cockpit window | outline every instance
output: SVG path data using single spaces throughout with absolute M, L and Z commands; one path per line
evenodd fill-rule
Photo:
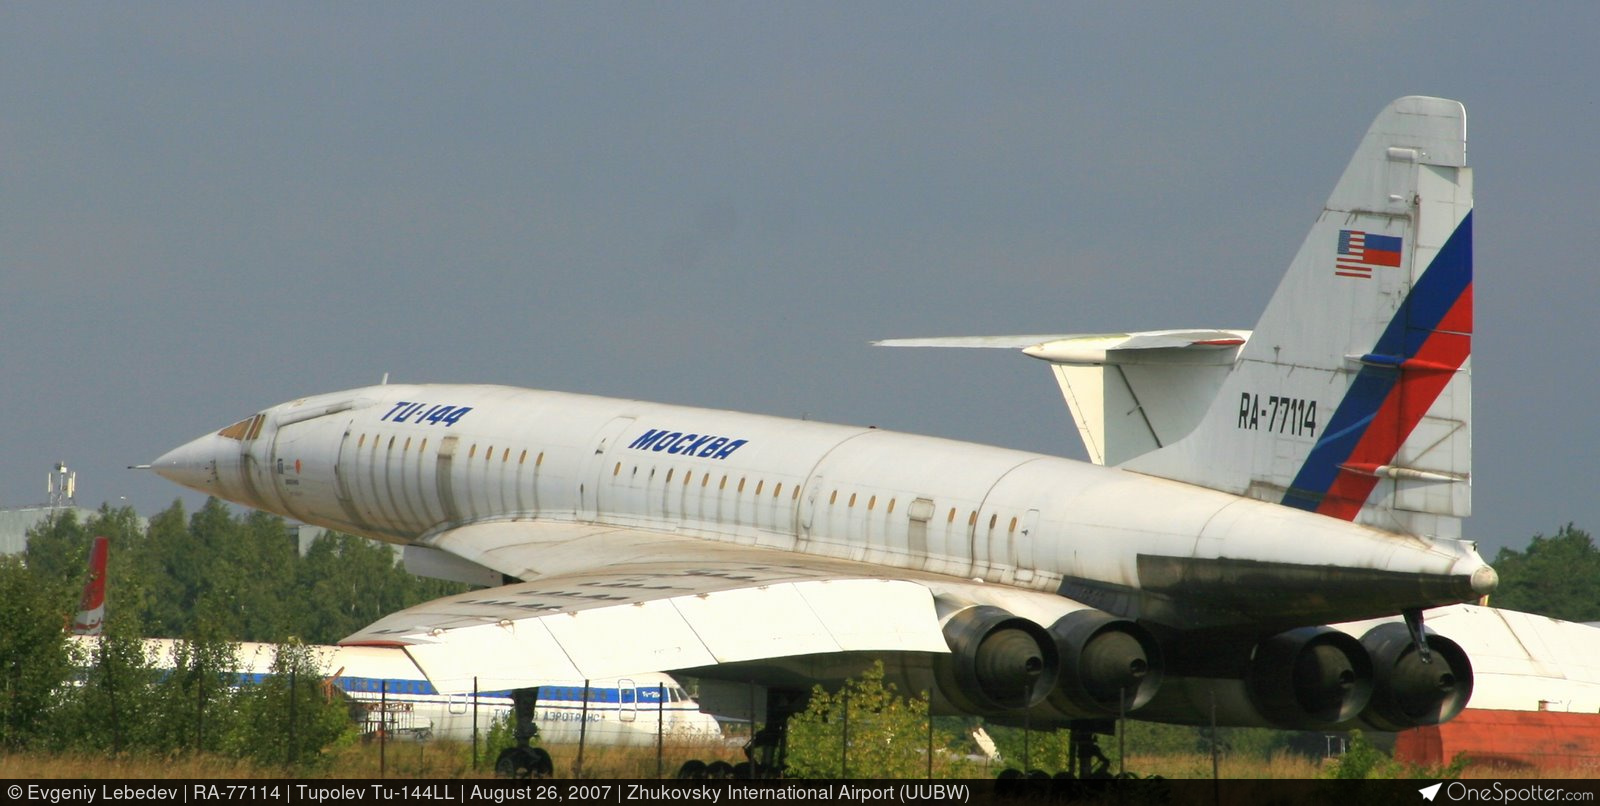
M 264 423 L 265 414 L 259 414 L 238 422 L 225 428 L 218 432 L 219 436 L 235 440 L 246 441 L 252 440 L 258 437 Z

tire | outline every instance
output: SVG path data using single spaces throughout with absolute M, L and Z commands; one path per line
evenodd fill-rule
M 521 779 L 532 778 L 534 766 L 532 754 L 529 748 L 514 747 L 503 750 L 497 758 L 494 769 L 496 778 Z

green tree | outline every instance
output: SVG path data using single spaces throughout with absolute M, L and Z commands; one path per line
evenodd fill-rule
M 114 621 L 124 625 L 128 636 L 143 636 L 149 634 L 144 624 L 152 592 L 147 589 L 148 582 L 139 569 L 140 558 L 148 554 L 148 540 L 145 527 L 132 507 L 113 508 L 104 504 L 86 525 L 85 532 L 90 536 L 106 536 L 110 544 L 106 582 L 108 626 Z M 87 571 L 80 568 L 80 575 Z
M 0 682 L 0 747 L 23 748 L 47 736 L 63 685 L 71 676 L 72 660 L 63 629 L 76 602 L 69 586 L 60 581 L 34 572 L 16 557 L 0 556 L 0 626 Z
M 237 683 L 236 644 L 213 637 L 174 641 L 169 658 L 157 660 L 157 664 L 167 671 L 153 687 L 154 707 L 145 726 L 148 731 L 146 749 L 167 754 L 178 751 L 223 752 L 226 738 L 235 732 Z
M 77 684 L 65 689 L 64 701 L 53 723 L 53 745 L 58 748 L 117 753 L 144 749 L 152 745 L 151 725 L 159 706 L 155 700 L 157 684 L 163 674 L 155 665 L 145 641 L 130 629 L 131 620 L 108 620 L 104 634 L 97 639 L 77 639 L 74 663 L 79 668 Z
M 297 576 L 299 635 L 310 643 L 333 643 L 387 615 L 427 600 L 464 591 L 466 586 L 454 583 L 423 579 L 410 574 L 396 565 L 393 550 L 384 544 L 341 533 L 327 533 L 314 540 L 301 563 Z
M 788 774 L 804 778 L 912 778 L 925 776 L 928 762 L 928 700 L 924 697 L 902 697 L 893 684 L 886 684 L 881 660 L 857 678 L 848 681 L 838 692 L 828 693 L 819 686 L 814 688 L 806 710 L 790 719 L 788 730 Z M 933 747 L 943 747 L 950 743 L 950 735 L 935 730 Z
M 346 700 L 323 682 L 328 670 L 321 667 L 309 648 L 296 642 L 277 645 L 269 676 L 241 689 L 236 701 L 237 717 L 227 743 L 227 750 L 236 756 L 254 759 L 258 763 L 305 771 L 324 769 L 331 759 L 333 751 L 354 741 L 357 731 Z
M 199 549 L 191 539 L 184 507 L 181 500 L 175 500 L 171 506 L 151 518 L 142 549 L 131 561 L 143 595 L 140 605 L 141 618 L 152 636 L 174 637 L 187 633 L 195 602 L 190 583 L 202 576 L 203 572 L 195 567 L 201 560 Z M 112 596 L 120 596 L 120 592 L 108 592 L 108 602 Z
M 299 562 L 296 539 L 281 517 L 251 510 L 238 524 L 237 544 L 226 560 L 245 573 L 237 576 L 234 594 L 241 607 L 239 631 L 235 635 L 243 641 L 285 642 L 295 635 L 298 618 L 295 578 Z
M 1500 578 L 1500 585 L 1490 600 L 1497 606 L 1573 621 L 1600 621 L 1600 553 L 1589 533 L 1568 523 L 1553 536 L 1535 535 L 1525 550 L 1502 549 L 1495 558 L 1494 566 Z
M 26 536 L 27 546 L 23 556 L 27 566 L 34 573 L 47 580 L 69 583 L 75 580 L 81 581 L 85 573 L 91 537 L 84 524 L 79 521 L 76 511 L 69 509 L 54 513 L 27 531 Z

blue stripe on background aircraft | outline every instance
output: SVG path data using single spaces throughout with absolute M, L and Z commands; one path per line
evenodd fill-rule
M 1406 96 L 1377 116 L 1254 330 L 1175 330 L 1125 334 L 912 339 L 890 345 L 1014 347 L 1051 365 L 1091 454 L 1092 463 L 889 431 L 556 392 L 472 385 L 383 385 L 302 398 L 275 406 L 167 452 L 152 465 L 163 477 L 208 494 L 314 524 L 404 545 L 409 567 L 496 586 L 405 609 L 345 639 L 344 644 L 401 647 L 440 692 L 462 692 L 475 677 L 487 687 L 532 690 L 543 682 L 672 671 L 728 686 L 734 703 L 760 697 L 769 725 L 752 753 L 756 775 L 781 767 L 784 723 L 812 684 L 835 685 L 877 660 L 904 690 L 931 693 L 934 710 L 1020 724 L 1098 729 L 1108 717 L 1315 729 L 1361 726 L 1392 730 L 1447 720 L 1463 707 L 1472 689 L 1471 663 L 1456 643 L 1425 630 L 1422 610 L 1483 597 L 1498 580 L 1459 528 L 1470 509 L 1471 173 L 1465 162 L 1465 111 L 1456 101 Z M 1397 614 L 1406 617 L 1352 636 L 1335 625 Z

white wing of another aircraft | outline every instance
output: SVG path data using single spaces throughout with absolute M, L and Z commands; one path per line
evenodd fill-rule
M 1472 201 L 1461 104 L 1407 96 L 1380 112 L 1256 328 L 967 340 L 1019 349 L 1054 364 L 1099 464 L 868 428 L 544 391 L 470 385 L 385 385 L 309 397 L 272 407 L 164 454 L 153 467 L 174 482 L 292 518 L 407 546 L 414 562 L 451 578 L 514 581 L 396 613 L 346 641 L 404 647 L 441 691 L 458 691 L 472 675 L 510 688 L 543 679 L 653 672 L 683 673 L 765 689 L 769 720 L 779 726 L 813 684 L 836 685 L 878 660 L 903 691 L 930 692 L 935 709 L 1037 726 L 1071 725 L 1121 714 L 1177 722 L 1322 728 L 1361 724 L 1389 729 L 1448 720 L 1471 695 L 1471 663 L 1456 643 L 1425 631 L 1421 610 L 1474 599 L 1493 589 L 1497 578 L 1456 526 L 1468 508 Z M 1329 625 L 1406 614 L 1353 636 Z

